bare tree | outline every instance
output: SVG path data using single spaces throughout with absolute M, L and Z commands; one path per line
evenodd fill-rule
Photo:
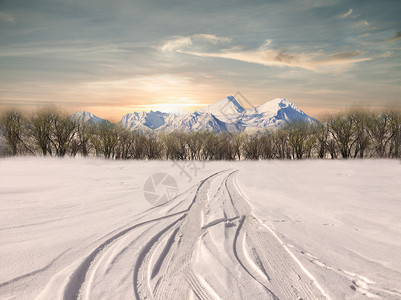
M 70 148 L 69 146 L 70 151 L 70 153 L 69 151 L 71 157 L 74 157 L 79 153 L 80 149 L 80 145 L 78 140 L 77 139 L 73 139 L 70 144 Z
M 217 134 L 217 148 L 216 159 L 223 160 L 235 160 L 236 154 L 237 154 L 236 150 L 233 145 L 233 140 L 234 140 L 233 136 L 229 133 L 221 133 Z
M 1 132 L 4 137 L 7 144 L 11 150 L 11 155 L 16 156 L 19 151 L 19 147 L 21 143 L 22 127 L 22 116 L 20 112 L 14 111 L 7 112 L 1 117 L 0 122 L 1 128 Z
M 187 134 L 187 145 L 189 154 L 188 155 L 189 159 L 194 160 L 201 160 L 201 153 L 203 146 L 204 148 L 205 133 L 203 132 L 191 132 Z
M 31 118 L 30 125 L 30 133 L 35 143 L 41 150 L 43 156 L 46 156 L 47 154 L 52 155 L 52 143 L 51 137 L 53 130 L 54 119 L 57 117 L 53 109 L 45 108 L 40 110 L 34 114 Z
M 274 140 L 272 134 L 267 132 L 259 137 L 258 144 L 259 151 L 259 155 L 261 159 L 273 159 L 275 155 L 274 142 Z
M 118 141 L 117 136 L 117 131 L 115 125 L 105 121 L 96 124 L 94 134 L 91 140 L 95 148 L 97 155 L 102 154 L 106 158 L 114 158 L 115 150 Z
M 291 158 L 291 154 L 288 142 L 289 137 L 288 136 L 288 132 L 285 130 L 278 130 L 274 132 L 272 136 L 274 140 L 276 157 L 280 159 L 289 159 Z
M 328 128 L 326 124 L 321 124 L 316 126 L 315 132 L 316 140 L 315 146 L 317 155 L 317 157 L 322 159 L 326 157 L 326 153 L 328 152 L 329 148 L 329 133 Z
M 205 132 L 203 136 L 202 150 L 201 152 L 202 156 L 202 160 L 214 160 L 216 156 L 217 150 L 218 152 L 217 146 L 217 142 L 216 135 L 210 132 Z
M 387 146 L 390 141 L 391 137 L 391 120 L 390 116 L 388 112 L 382 112 L 384 113 L 377 114 L 373 113 L 369 119 L 366 126 L 368 135 L 372 141 L 373 145 L 373 151 L 372 156 L 384 157 L 385 155 Z
M 119 126 L 118 126 L 116 130 L 117 135 L 118 139 L 116 147 L 116 159 L 129 159 L 130 157 L 130 149 L 132 145 L 134 142 L 134 134 L 130 131 Z
M 330 117 L 327 123 L 329 131 L 332 137 L 335 141 L 340 152 L 343 158 L 349 158 L 351 155 L 351 151 L 356 141 L 355 132 L 355 120 L 348 113 L 344 115 L 341 114 L 333 117 Z
M 390 140 L 389 153 L 389 157 L 397 158 L 400 157 L 401 151 L 400 152 L 401 142 L 401 113 L 399 112 L 389 112 L 390 124 L 389 123 L 390 129 Z
M 7 155 L 6 142 L 4 136 L 2 134 L 2 130 L 0 125 L 0 157 L 5 156 Z
M 158 138 L 156 134 L 150 133 L 146 136 L 145 135 L 144 144 L 144 152 L 147 158 L 152 160 L 153 159 L 161 159 L 163 154 L 164 150 L 163 142 Z
M 369 119 L 368 115 L 365 111 L 359 110 L 354 110 L 350 112 L 349 113 L 349 117 L 353 119 L 354 121 L 354 128 L 355 142 L 353 158 L 354 158 L 358 157 L 363 158 L 367 149 L 368 148 L 370 139 L 366 132 L 366 127 L 368 123 L 368 119 Z
M 246 134 L 244 133 L 236 133 L 231 140 L 233 150 L 234 154 L 234 159 L 237 158 L 239 159 L 237 160 L 241 160 L 241 154 L 243 150 L 244 145 L 246 140 Z
M 134 137 L 134 141 L 131 145 L 129 149 L 130 157 L 133 159 L 144 159 L 145 157 L 145 151 L 146 137 L 140 132 L 135 132 L 135 131 L 131 133 Z
M 167 159 L 176 160 L 185 160 L 187 157 L 187 138 L 189 134 L 187 133 L 174 132 L 169 134 L 164 134 L 160 137 L 162 137 L 163 144 L 165 151 L 165 155 Z
M 285 129 L 288 133 L 288 142 L 291 149 L 292 154 L 292 158 L 302 159 L 306 153 L 309 158 L 311 155 L 311 151 L 313 147 L 316 140 L 316 135 L 312 131 L 312 126 L 305 122 L 299 122 L 293 123 L 288 125 Z
M 76 134 L 75 136 L 78 143 L 78 147 L 81 152 L 82 156 L 86 157 L 87 156 L 89 155 L 92 145 L 90 142 L 91 141 L 91 137 L 94 133 L 94 127 L 96 126 L 89 122 L 80 122 L 78 121 L 76 125 L 77 127 Z
M 55 148 L 57 156 L 64 157 L 75 135 L 77 130 L 76 121 L 71 119 L 69 116 L 61 113 L 55 113 L 53 120 L 53 132 L 51 140 Z
M 249 135 L 246 140 L 244 146 L 244 155 L 246 159 L 257 160 L 259 159 L 259 139 L 257 135 Z

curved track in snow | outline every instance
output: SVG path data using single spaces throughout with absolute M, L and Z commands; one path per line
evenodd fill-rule
M 235 182 L 236 171 L 224 171 L 214 174 L 163 206 L 153 208 L 139 215 L 132 221 L 116 230 L 105 235 L 97 244 L 93 244 L 89 253 L 72 264 L 59 269 L 38 297 L 38 299 L 127 299 L 131 298 L 142 299 L 322 299 L 326 297 L 324 292 L 310 274 L 282 243 L 274 233 L 255 217 L 250 204 L 241 194 Z M 56 296 L 53 291 L 60 291 Z

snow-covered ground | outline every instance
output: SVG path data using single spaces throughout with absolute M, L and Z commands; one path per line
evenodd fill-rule
M 190 164 L 155 161 L 109 161 L 94 159 L 62 159 L 17 158 L 0 160 L 0 299 L 127 299 L 131 298 L 152 299 L 353 299 L 375 298 L 401 299 L 401 163 L 395 160 L 323 161 L 211 162 Z M 168 195 L 178 195 L 162 206 L 154 207 L 146 201 L 142 188 L 151 176 L 160 172 L 169 173 L 177 182 L 178 192 L 169 181 Z M 167 192 L 160 183 L 154 191 L 147 191 L 151 195 Z M 153 180 L 166 177 L 152 176 Z

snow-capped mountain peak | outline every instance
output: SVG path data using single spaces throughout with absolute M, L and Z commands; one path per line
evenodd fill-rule
M 158 111 L 151 111 L 149 112 L 139 112 L 129 113 L 123 116 L 123 117 L 119 123 L 125 128 L 129 129 L 134 130 L 134 129 L 145 130 L 149 129 L 154 130 L 160 127 L 165 124 L 165 120 L 170 114 Z
M 213 114 L 216 117 L 225 122 L 226 122 L 238 117 L 245 109 L 243 108 L 233 96 L 229 96 L 227 97 L 222 99 L 199 110 L 200 112 Z
M 297 106 L 288 100 L 284 98 L 276 98 L 276 99 L 266 102 L 265 103 L 255 107 L 254 108 L 250 108 L 246 110 L 245 114 L 266 114 L 266 113 L 275 115 L 278 111 L 285 109 L 283 110 L 292 110 L 297 112 L 301 114 L 304 114 Z
M 98 117 L 92 113 L 85 110 L 81 111 L 83 112 L 76 112 L 71 115 L 71 118 L 79 122 L 84 122 L 97 123 L 105 121 L 105 120 L 99 117 Z
M 281 127 L 287 124 L 294 122 L 303 121 L 309 123 L 317 123 L 317 121 L 307 115 L 294 104 L 288 100 L 284 98 L 277 98 L 255 107 L 247 109 L 244 113 L 242 117 L 242 121 L 247 130 L 251 130 L 272 129 L 276 127 Z

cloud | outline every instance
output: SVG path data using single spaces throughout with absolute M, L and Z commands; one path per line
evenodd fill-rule
M 390 41 L 394 41 L 401 38 L 401 31 L 398 31 L 394 37 L 388 40 Z
M 367 37 L 371 35 L 372 34 L 368 32 L 366 33 L 365 33 L 359 36 L 359 38 L 363 38 Z
M 159 49 L 164 52 L 168 52 L 176 50 L 186 46 L 190 46 L 194 44 L 196 42 L 206 42 L 215 45 L 228 43 L 232 41 L 232 39 L 231 38 L 223 37 L 217 37 L 216 35 L 210 34 L 196 34 L 191 36 L 185 37 L 179 36 L 173 37 L 173 39 L 166 41 Z
M 369 26 L 369 22 L 365 20 L 360 20 L 362 21 L 359 21 L 355 23 L 354 23 L 352 27 L 355 28 L 363 28 Z
M 161 47 L 161 51 L 169 51 L 184 54 L 202 57 L 216 58 L 220 58 L 233 60 L 273 67 L 281 67 L 300 68 L 315 71 L 319 71 L 325 68 L 330 67 L 337 66 L 342 69 L 346 66 L 355 63 L 371 60 L 372 58 L 365 57 L 365 58 L 357 57 L 365 53 L 359 51 L 352 51 L 329 54 L 323 52 L 301 53 L 289 53 L 287 49 L 274 49 L 270 47 L 272 40 L 266 40 L 266 42 L 256 49 L 246 50 L 238 46 L 233 46 L 229 48 L 221 48 L 216 51 L 208 51 L 202 48 L 202 43 L 193 43 L 191 38 L 191 43 L 185 43 L 181 42 L 185 37 L 181 37 L 174 40 L 169 40 Z M 173 44 L 177 47 L 169 47 Z M 180 45 L 183 47 L 178 47 Z
M 0 23 L 14 23 L 15 21 L 14 17 L 4 12 L 0 11 Z
M 312 62 L 311 61 L 312 65 L 326 67 L 336 65 L 342 68 L 346 67 L 346 66 L 354 63 L 368 61 L 373 59 L 371 58 L 357 58 L 364 53 L 361 51 L 349 51 L 347 52 L 342 52 L 329 55 L 325 58 L 318 59 Z
M 385 58 L 390 57 L 393 53 L 391 51 L 387 51 L 385 52 L 377 55 L 374 57 L 381 58 Z
M 330 54 L 330 58 L 334 59 L 335 60 L 346 60 L 360 55 L 364 53 L 360 51 L 351 51 L 349 52 L 343 52 L 331 55 Z
M 175 39 L 166 41 L 159 49 L 164 52 L 170 52 L 180 48 L 184 46 L 188 46 L 192 45 L 192 41 L 190 37 L 176 37 Z
M 341 16 L 341 18 L 346 18 L 352 14 L 353 13 L 353 9 L 349 9 L 346 13 Z
M 233 40 L 231 38 L 223 37 L 218 37 L 214 35 L 210 34 L 197 34 L 192 36 L 193 39 L 201 39 L 206 40 L 211 43 L 216 45 L 220 43 L 229 43 Z

